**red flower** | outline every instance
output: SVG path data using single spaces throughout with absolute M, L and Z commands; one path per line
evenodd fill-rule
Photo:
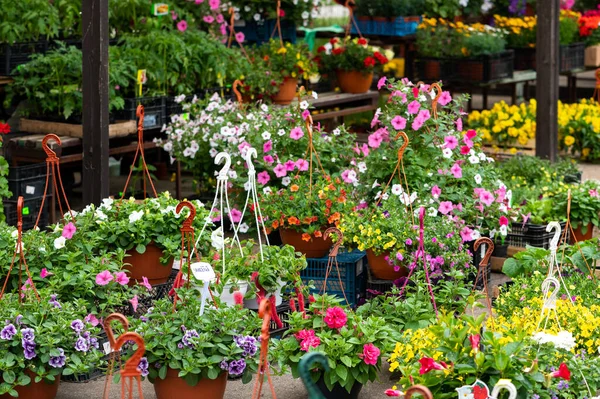
M 499 222 L 500 226 L 508 226 L 508 222 L 509 222 L 507 217 L 506 216 L 502 216 L 499 218 Z
M 347 322 L 347 315 L 341 307 L 334 307 L 327 309 L 326 314 L 324 318 L 324 321 L 327 326 L 332 329 L 339 329 L 345 326 Z
M 333 38 L 330 40 L 330 44 L 332 45 L 336 44 L 339 40 L 337 38 Z
M 333 55 L 339 55 L 343 53 L 345 49 L 343 48 L 335 48 L 337 49 L 333 49 L 332 52 Z
M 469 339 L 472 349 L 476 351 L 476 353 L 479 349 L 481 337 L 479 334 L 475 334 L 477 335 L 471 335 L 470 334 Z
M 387 389 L 385 392 L 385 394 L 389 397 L 399 397 L 403 395 L 403 392 L 399 391 L 400 390 Z
M 369 56 L 365 58 L 364 63 L 365 67 L 369 68 L 370 67 L 374 67 L 376 63 L 375 59 L 372 57 Z
M 10 133 L 11 130 L 9 125 L 7 124 L 9 123 L 0 123 L 0 134 L 5 134 Z
M 550 377 L 557 378 L 561 378 L 566 380 L 570 380 L 571 373 L 570 372 L 566 364 L 565 363 L 561 363 L 559 367 L 558 371 L 553 372 Z
M 470 140 L 471 140 L 476 137 L 477 133 L 476 131 L 471 129 L 466 132 L 466 137 Z
M 445 363 L 438 363 L 432 358 L 423 358 L 419 360 L 421 367 L 419 371 L 420 375 L 426 374 L 427 373 L 433 370 L 442 370 L 447 369 L 447 367 Z
M 470 148 L 467 146 L 462 146 L 460 150 L 460 151 L 462 155 L 466 155 L 470 153 Z
M 317 53 L 321 53 L 326 51 L 326 48 L 324 46 L 320 46 L 319 48 L 318 46 Z
M 363 38 L 359 38 L 357 43 L 359 44 L 357 45 L 367 45 L 367 40 Z
M 382 54 L 378 52 L 375 52 L 374 55 L 378 62 L 383 65 L 388 63 L 388 59 Z
M 419 91 L 418 87 L 413 87 L 412 89 L 413 95 L 415 98 L 418 97 Z
M 281 9 L 280 10 L 280 14 L 279 16 L 281 17 L 285 17 L 285 11 Z

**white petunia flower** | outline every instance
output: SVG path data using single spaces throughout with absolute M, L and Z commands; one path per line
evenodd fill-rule
M 129 221 L 130 223 L 134 223 L 140 220 L 142 217 L 144 213 L 143 211 L 133 211 L 129 216 Z
M 272 137 L 271 136 L 270 132 L 266 131 L 262 133 L 262 136 L 263 140 L 267 141 L 268 140 Z
M 224 243 L 223 231 L 222 227 L 219 227 L 211 233 L 211 244 L 216 250 L 220 250 L 223 249 Z
M 291 182 L 291 178 L 288 176 L 287 176 L 282 179 L 282 184 L 287 187 Z
M 391 190 L 394 195 L 399 195 L 403 193 L 403 190 L 401 185 L 400 184 L 396 184 L 394 185 L 393 185 Z
M 508 233 L 508 227 L 505 225 L 501 225 L 499 229 L 500 233 L 502 236 L 506 236 Z
M 442 150 L 443 157 L 448 159 L 452 157 L 452 150 L 448 149 L 450 148 L 446 148 Z
M 318 93 L 314 91 L 312 92 L 312 96 L 315 100 L 318 99 Z
M 359 162 L 357 166 L 360 173 L 363 173 L 367 171 L 367 167 L 365 162 Z
M 249 229 L 249 225 L 246 223 L 242 223 L 239 227 L 239 231 L 240 233 L 244 233 L 248 232 Z
M 253 17 L 255 21 L 260 21 L 261 19 L 261 18 L 260 14 L 256 13 Z
M 433 217 L 437 216 L 438 212 L 438 210 L 436 208 L 432 207 L 431 206 L 428 210 L 428 215 Z
M 269 195 L 273 192 L 272 191 L 271 187 L 267 187 L 263 188 L 263 192 L 265 195 Z
M 482 178 L 480 174 L 476 174 L 474 177 L 475 182 L 479 185 L 480 183 L 481 185 L 482 179 Z
M 65 247 L 66 242 L 66 238 L 62 236 L 60 236 L 54 240 L 54 245 L 55 249 L 61 249 Z
M 475 156 L 476 155 L 471 155 L 468 159 L 471 164 L 478 164 L 480 161 L 479 157 Z
M 252 184 L 248 181 L 244 183 L 244 187 L 245 191 L 250 191 L 250 190 L 252 186 Z
M 334 129 L 332 132 L 335 136 L 339 136 L 341 134 L 341 130 L 338 128 Z
M 309 103 L 306 101 L 302 101 L 300 104 L 300 108 L 303 110 L 305 110 L 309 108 Z
M 284 129 L 280 129 L 280 131 L 279 129 L 277 133 L 279 136 L 283 136 L 287 134 L 286 133 Z

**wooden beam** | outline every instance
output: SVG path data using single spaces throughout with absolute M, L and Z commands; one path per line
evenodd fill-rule
M 536 91 L 537 108 L 536 145 L 536 155 L 554 162 L 557 158 L 558 148 L 558 113 L 557 104 L 559 96 L 559 0 L 548 0 L 538 3 L 537 12 L 537 30 L 536 53 L 537 74 Z
M 109 35 L 108 0 L 82 0 L 83 74 L 82 92 L 83 96 L 83 198 L 85 204 L 93 203 L 98 204 L 109 195 L 109 96 L 108 57 Z

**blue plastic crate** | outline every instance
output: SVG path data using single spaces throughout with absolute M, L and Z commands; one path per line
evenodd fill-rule
M 360 31 L 362 34 L 371 35 L 394 36 L 398 37 L 411 35 L 416 33 L 417 28 L 421 21 L 421 17 L 398 17 L 394 19 L 376 20 L 357 19 L 356 21 Z M 356 28 L 353 23 L 352 30 L 352 34 L 357 34 Z
M 345 294 L 350 306 L 355 307 L 358 303 L 359 299 L 365 297 L 366 283 L 366 252 L 354 251 L 353 252 L 339 253 L 337 257 L 339 272 L 339 278 L 334 264 L 331 272 L 327 278 L 327 284 L 325 292 L 330 295 L 335 295 L 343 299 Z M 322 258 L 311 258 L 307 259 L 308 265 L 306 269 L 301 272 L 302 281 L 306 284 L 313 280 L 315 288 L 310 293 L 322 293 L 328 262 L 328 257 Z

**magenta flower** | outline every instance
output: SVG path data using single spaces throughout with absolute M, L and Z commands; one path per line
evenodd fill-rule
M 490 192 L 486 190 L 482 190 L 479 195 L 479 200 L 487 206 L 490 206 L 494 201 L 495 198 L 494 197 Z
M 460 232 L 461 237 L 463 242 L 473 241 L 473 230 L 468 227 L 465 226 Z
M 285 166 L 282 164 L 278 164 L 273 170 L 277 178 L 285 177 L 287 175 L 287 171 Z
M 499 225 L 502 226 L 508 226 L 509 222 L 508 218 L 504 215 L 499 218 Z
M 113 277 L 111 273 L 107 270 L 104 271 L 96 275 L 96 284 L 103 286 L 108 284 L 109 282 L 113 280 Z
M 460 150 L 460 152 L 462 155 L 466 155 L 470 153 L 470 147 L 466 146 L 462 146 Z
M 290 137 L 295 140 L 298 140 L 304 136 L 304 134 L 301 127 L 296 127 L 294 128 L 293 128 L 290 134 Z
M 298 159 L 296 162 L 296 167 L 297 167 L 299 171 L 307 171 L 309 168 L 309 162 L 303 159 Z
M 266 185 L 270 180 L 270 176 L 268 172 L 266 171 L 262 171 L 264 172 L 260 172 L 257 176 L 257 181 L 262 185 Z
M 130 279 L 129 278 L 125 272 L 117 272 L 115 276 L 115 281 L 119 284 L 123 286 L 127 285 L 128 284 Z
M 294 170 L 296 166 L 296 162 L 289 160 L 284 164 L 287 171 L 292 171 Z
M 417 114 L 420 108 L 420 104 L 418 101 L 414 100 L 408 105 L 408 112 L 411 114 Z
M 454 136 L 449 135 L 444 138 L 445 144 L 444 143 L 445 148 L 447 148 L 451 150 L 455 149 L 458 145 L 458 139 Z
M 356 172 L 352 170 L 347 169 L 342 172 L 341 177 L 344 182 L 350 184 L 355 183 L 357 180 L 357 176 Z
M 209 5 L 212 10 L 217 10 L 220 6 L 220 0 L 209 0 Z
M 368 136 L 368 145 L 372 148 L 379 148 L 383 139 L 383 137 L 377 132 L 376 132 Z
M 235 208 L 232 208 L 230 212 L 230 218 L 233 223 L 239 223 L 241 219 L 242 214 L 243 213 Z
M 142 282 L 137 284 L 144 286 L 148 291 L 150 291 L 152 290 L 152 287 L 149 282 L 147 277 L 143 276 L 142 278 Z
M 88 323 L 94 327 L 95 327 L 100 324 L 100 322 L 94 314 L 88 314 L 84 319 L 85 322 Z
M 269 153 L 272 149 L 272 141 L 270 140 L 263 144 L 263 152 L 265 153 Z
M 72 222 L 70 222 L 63 227 L 62 236 L 63 237 L 66 239 L 71 239 L 76 231 L 77 230 L 75 226 Z
M 380 350 L 375 346 L 371 343 L 370 343 L 363 346 L 363 351 L 362 355 L 359 355 L 367 365 L 376 365 L 379 357 L 380 355 Z
M 216 22 L 220 24 L 223 24 L 224 20 L 224 18 L 222 14 L 218 14 L 216 18 Z
M 476 137 L 477 133 L 475 130 L 471 129 L 467 131 L 465 135 L 467 139 L 471 140 Z
M 235 35 L 236 41 L 239 43 L 243 43 L 245 40 L 245 36 L 243 32 L 237 32 Z
M 203 18 L 203 20 L 205 23 L 212 24 L 215 20 L 213 16 L 209 15 L 205 15 Z
M 219 27 L 221 35 L 223 35 L 223 36 L 227 34 L 227 25 L 223 23 Z M 226 43 L 227 39 L 227 38 L 223 38 L 223 39 Z
M 380 78 L 377 84 L 378 91 L 379 90 L 381 90 L 386 84 L 387 80 L 388 79 L 384 76 Z
M 203 3 L 204 0 L 195 0 L 195 4 L 199 5 L 199 4 Z
M 371 122 L 371 128 L 373 128 L 378 124 L 380 123 L 379 117 L 379 113 L 376 112 Z
M 310 111 L 307 109 L 303 111 L 301 115 L 303 119 L 303 120 L 307 120 L 310 115 Z
M 456 179 L 457 178 L 462 178 L 462 169 L 458 163 L 456 163 L 451 167 L 450 171 Z
M 175 11 L 171 11 L 171 14 L 172 20 L 175 20 L 173 21 L 177 20 L 178 16 L 178 15 Z
M 463 129 L 463 123 L 461 118 L 458 118 L 455 122 L 458 131 L 462 131 Z
M 453 208 L 453 206 L 452 202 L 448 201 L 444 201 L 440 203 L 438 210 L 441 214 L 446 215 L 451 212 L 452 212 Z
M 138 303 L 139 303 L 137 294 L 136 296 L 135 294 L 134 297 L 130 300 L 129 301 L 131 304 L 134 312 L 137 312 Z
M 463 141 L 465 145 L 469 148 L 472 148 L 474 145 L 473 141 L 468 138 L 469 137 L 465 137 L 467 136 L 463 137 Z
M 451 102 L 452 98 L 449 92 L 447 91 L 443 91 L 438 100 L 438 104 L 444 106 Z
M 431 193 L 433 197 L 437 199 L 441 194 L 441 189 L 436 185 L 432 187 Z
M 423 122 L 426 122 L 431 116 L 429 110 L 425 109 L 419 111 L 417 118 L 419 118 L 423 119 Z
M 597 197 L 599 196 L 598 191 L 594 189 L 590 189 L 588 192 L 591 198 L 592 197 Z
M 412 128 L 414 131 L 418 131 L 422 126 L 425 121 L 424 119 L 419 116 L 418 117 L 414 119 L 412 124 Z
M 368 156 L 370 152 L 369 148 L 367 144 L 363 144 L 361 148 L 361 150 L 364 156 L 366 157 Z
M 182 20 L 177 23 L 177 29 L 181 32 L 185 32 L 187 29 L 188 25 L 186 21 L 184 20 Z
M 264 162 L 265 162 L 270 165 L 274 163 L 274 159 L 271 155 L 267 155 L 263 157 Z
M 40 273 L 40 277 L 43 279 L 44 279 L 49 276 L 54 275 L 52 274 L 54 273 L 48 272 L 46 268 L 43 268 Z
M 398 115 L 399 116 L 395 116 L 391 121 L 393 127 L 397 130 L 401 130 L 405 129 L 406 125 L 406 119 Z
M 327 309 L 326 314 L 324 318 L 324 321 L 327 326 L 332 329 L 339 329 L 345 326 L 347 322 L 347 315 L 341 307 L 334 307 Z

